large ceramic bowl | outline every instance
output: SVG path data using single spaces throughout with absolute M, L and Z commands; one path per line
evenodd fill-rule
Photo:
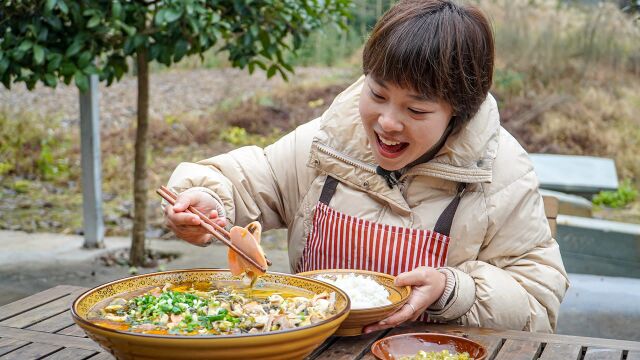
M 336 293 L 337 314 L 319 323 L 294 329 L 277 331 L 261 334 L 250 334 L 219 336 L 187 336 L 142 334 L 115 330 L 94 324 L 88 320 L 89 315 L 95 305 L 115 296 L 139 290 L 162 286 L 168 282 L 176 284 L 190 282 L 212 282 L 216 284 L 228 284 L 234 280 L 228 270 L 208 269 L 189 269 L 146 274 L 114 281 L 97 287 L 82 294 L 73 302 L 71 311 L 74 321 L 93 339 L 119 359 L 287 359 L 301 359 L 310 353 L 328 337 L 332 335 L 347 316 L 350 308 L 350 301 L 346 294 L 339 289 L 323 282 L 289 274 L 267 273 L 257 281 L 256 286 L 264 286 L 287 289 L 302 290 L 311 295 L 325 291 Z
M 387 274 L 376 272 L 362 270 L 346 269 L 331 269 L 329 270 L 318 270 L 298 273 L 298 275 L 308 277 L 312 279 L 321 275 L 339 275 L 352 274 L 359 275 L 371 278 L 386 288 L 389 293 L 389 299 L 391 304 L 383 306 L 374 307 L 363 309 L 351 309 L 349 315 L 334 335 L 345 336 L 356 336 L 362 334 L 362 330 L 364 326 L 377 322 L 387 317 L 396 311 L 406 303 L 410 294 L 411 290 L 410 286 L 399 287 L 394 285 L 395 277 Z
M 391 336 L 383 338 L 375 342 L 372 346 L 371 351 L 378 359 L 385 360 L 397 360 L 407 356 L 414 356 L 421 350 L 428 352 L 439 352 L 443 350 L 448 350 L 451 354 L 467 352 L 472 359 L 477 360 L 483 360 L 487 357 L 487 352 L 485 347 L 471 340 L 461 337 L 446 334 L 432 333 L 410 333 Z

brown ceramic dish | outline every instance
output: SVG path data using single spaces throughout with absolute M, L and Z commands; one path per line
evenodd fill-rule
M 394 281 L 395 277 L 387 274 L 376 272 L 362 270 L 344 269 L 331 269 L 329 270 L 318 270 L 298 273 L 298 275 L 313 278 L 320 275 L 327 275 L 352 274 L 361 275 L 373 278 L 377 282 L 386 288 L 390 295 L 389 298 L 391 304 L 383 306 L 361 309 L 352 309 L 347 318 L 336 332 L 335 335 L 344 336 L 356 336 L 362 334 L 362 330 L 364 326 L 377 322 L 387 317 L 396 311 L 406 303 L 410 294 L 411 290 L 410 286 L 399 287 L 394 285 Z
M 89 314 L 96 304 L 113 297 L 132 292 L 162 286 L 168 282 L 176 284 L 191 282 L 208 282 L 230 284 L 233 280 L 229 270 L 209 269 L 189 269 L 146 274 L 114 281 L 97 287 L 84 293 L 77 298 L 72 305 L 71 311 L 74 321 L 93 339 L 119 359 L 301 359 L 309 354 L 328 337 L 334 333 L 349 313 L 350 303 L 346 294 L 339 289 L 324 282 L 294 275 L 275 273 L 268 273 L 259 279 L 256 286 L 280 287 L 305 291 L 311 295 L 325 291 L 336 293 L 337 313 L 324 321 L 304 327 L 261 334 L 251 334 L 216 336 L 153 335 L 114 330 L 97 325 L 88 320 Z
M 396 335 L 383 338 L 375 342 L 372 346 L 371 351 L 378 359 L 385 360 L 397 360 L 404 356 L 415 356 L 420 350 L 427 351 L 436 351 L 449 350 L 450 353 L 458 353 L 467 352 L 472 359 L 477 360 L 483 360 L 487 357 L 487 352 L 485 347 L 471 340 L 461 337 L 451 335 L 435 333 L 411 333 L 407 334 Z

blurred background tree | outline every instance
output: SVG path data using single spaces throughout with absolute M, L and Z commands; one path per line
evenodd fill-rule
M 0 79 L 7 89 L 15 82 L 24 82 L 28 89 L 33 89 L 38 81 L 54 88 L 60 78 L 68 85 L 73 79 L 81 91 L 87 91 L 89 74 L 97 74 L 109 84 L 121 78 L 128 70 L 127 57 L 135 58 L 138 83 L 138 101 L 133 193 L 135 206 L 130 261 L 132 265 L 143 265 L 145 256 L 145 238 L 147 199 L 147 142 L 149 103 L 149 62 L 154 61 L 168 66 L 183 59 L 186 55 L 201 54 L 218 43 L 233 67 L 246 68 L 252 73 L 257 66 L 265 70 L 268 77 L 293 71 L 290 61 L 283 56 L 284 50 L 295 51 L 312 31 L 327 22 L 343 27 L 348 12 L 349 0 L 329 0 L 321 2 L 310 0 L 233 0 L 207 1 L 203 0 L 103 1 L 88 0 L 76 1 L 57 0 L 35 1 L 3 0 L 0 12 Z

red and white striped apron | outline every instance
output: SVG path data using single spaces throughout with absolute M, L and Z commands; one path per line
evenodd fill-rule
M 381 272 L 395 276 L 421 266 L 441 267 L 446 265 L 450 238 L 449 234 L 457 206 L 466 186 L 462 183 L 456 196 L 439 217 L 434 230 L 406 228 L 373 222 L 357 218 L 337 211 L 328 205 L 339 182 L 332 177 L 327 176 L 313 219 L 313 227 L 308 237 L 302 257 L 297 268 L 297 272 L 327 269 L 354 269 Z

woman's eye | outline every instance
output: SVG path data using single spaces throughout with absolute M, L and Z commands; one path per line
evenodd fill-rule
M 429 113 L 428 111 L 424 111 L 411 108 L 409 108 L 409 111 L 414 114 L 419 115 L 423 115 Z
M 371 89 L 371 94 L 372 94 L 374 98 L 381 100 L 384 100 L 384 97 L 378 94 L 372 90 Z

